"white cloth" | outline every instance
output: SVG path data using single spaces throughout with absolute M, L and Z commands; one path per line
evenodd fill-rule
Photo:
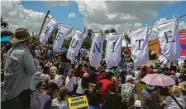
M 121 52 L 122 42 L 123 34 L 121 33 L 111 33 L 107 36 L 106 37 L 107 42 L 106 49 L 106 55 L 105 55 L 107 66 L 108 67 L 118 66 L 119 63 L 121 59 Z
M 57 84 L 59 88 L 60 87 L 61 87 L 63 83 L 64 79 L 63 81 L 63 75 L 59 75 L 57 74 L 53 80 L 50 81 L 53 82 Z
M 172 21 L 167 21 L 170 23 L 167 23 L 160 25 L 154 27 L 155 31 L 159 32 L 158 33 L 159 42 L 160 44 L 161 52 L 167 59 L 168 60 L 173 61 L 178 59 L 179 57 L 180 59 L 181 49 L 179 38 L 178 29 L 178 23 L 177 19 L 173 19 Z
M 180 107 L 179 106 L 171 96 L 168 96 L 166 99 L 166 104 L 164 108 L 165 109 L 180 109 Z M 178 96 L 180 97 L 175 97 L 178 102 L 183 108 L 184 109 L 186 108 L 186 102 L 183 97 L 184 96 Z
M 36 57 L 40 57 L 41 55 L 40 49 L 36 50 L 35 49 L 35 53 Z
M 49 83 L 51 81 L 51 77 L 47 74 L 41 74 L 42 85 L 47 85 L 47 81 Z
M 98 67 L 100 64 L 101 59 L 102 57 L 103 47 L 103 43 L 105 39 L 105 36 L 100 33 L 93 33 L 92 36 L 92 42 L 90 50 L 90 58 L 89 56 L 90 61 L 90 65 L 94 67 Z
M 74 35 L 71 41 L 67 54 L 67 59 L 74 60 L 75 60 L 75 56 L 78 56 L 79 51 L 82 45 L 83 40 L 87 37 L 84 37 L 87 35 L 83 34 L 85 33 L 78 30 L 76 30 Z
M 53 48 L 54 52 L 60 52 L 61 50 L 62 45 L 65 39 L 66 36 L 67 38 L 69 34 L 70 35 L 72 31 L 73 28 L 69 28 L 71 29 L 65 27 L 62 25 L 58 25 L 58 32 L 54 41 Z
M 53 18 L 51 19 L 50 19 L 46 27 L 41 34 L 40 38 L 40 42 L 41 44 L 45 44 L 48 40 L 52 33 L 55 27 L 56 23 L 56 22 Z
M 82 77 L 78 82 L 78 86 L 76 92 L 76 93 L 80 94 L 84 94 L 85 93 L 85 89 L 83 89 L 82 84 Z
M 76 77 L 73 77 L 69 78 L 69 76 L 67 76 L 65 81 L 65 85 L 67 88 L 68 92 L 72 92 L 73 90 L 74 84 L 76 84 Z
M 56 98 L 52 100 L 52 105 L 51 103 L 52 108 L 54 105 L 54 107 L 58 107 L 58 109 L 69 109 L 68 106 L 67 101 L 65 100 L 60 101 Z
M 147 28 L 141 28 L 143 29 L 139 29 L 135 31 L 133 31 L 130 33 L 131 41 L 131 56 L 134 62 L 134 66 L 137 67 L 141 66 L 142 65 L 146 64 L 146 63 L 148 60 L 149 55 L 148 50 L 148 43 L 149 29 Z

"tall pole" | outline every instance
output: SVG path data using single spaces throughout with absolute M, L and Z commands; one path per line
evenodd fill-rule
M 41 34 L 41 32 L 42 30 L 47 18 L 50 12 L 49 9 L 47 13 L 48 14 L 46 14 L 43 22 L 39 33 L 39 38 Z

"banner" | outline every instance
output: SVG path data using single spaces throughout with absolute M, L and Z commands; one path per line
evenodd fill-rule
M 161 50 L 161 54 L 163 54 L 166 58 L 167 60 L 172 61 L 177 60 L 180 56 L 181 52 L 181 48 L 178 34 L 178 24 L 177 19 L 172 19 L 174 20 L 171 20 L 164 24 L 158 25 L 154 27 L 156 31 L 158 34 L 159 41 Z
M 88 103 L 87 98 L 86 96 L 80 96 L 76 97 L 68 98 L 68 103 L 69 109 L 77 109 L 85 107 L 88 107 Z
M 136 67 L 138 67 L 147 63 L 149 55 L 148 48 L 148 37 L 150 33 L 149 29 L 147 28 L 141 28 L 143 29 L 139 29 L 135 31 L 133 31 L 130 33 L 131 41 L 131 56 L 133 60 L 135 68 Z
M 121 52 L 122 42 L 123 34 L 121 33 L 111 33 L 107 36 L 106 37 L 107 42 L 106 49 L 106 55 L 105 55 L 107 66 L 108 67 L 118 66 L 119 63 L 121 59 Z
M 90 65 L 97 68 L 99 65 L 100 67 L 100 62 L 102 58 L 103 47 L 103 43 L 105 39 L 105 36 L 100 33 L 93 33 L 92 36 L 92 42 L 90 50 L 90 55 L 89 60 L 90 58 Z
M 179 33 L 180 44 L 182 49 L 181 54 L 181 56 L 185 56 L 186 58 L 186 33 Z
M 67 37 L 72 31 L 73 27 L 71 28 L 67 28 L 65 27 L 61 24 L 62 25 L 58 25 L 58 32 L 56 36 L 54 41 L 53 48 L 54 52 L 58 52 L 61 51 L 62 45 L 65 39 L 65 37 Z
M 56 22 L 53 18 L 51 19 L 50 19 L 46 27 L 41 34 L 40 39 L 40 43 L 45 44 L 48 40 L 50 36 L 51 36 L 56 24 Z
M 82 32 L 78 30 L 76 30 L 74 35 L 71 41 L 67 54 L 67 59 L 74 60 L 75 60 L 75 57 L 78 56 L 79 51 L 82 45 L 83 40 L 86 38 L 85 32 L 86 31 Z

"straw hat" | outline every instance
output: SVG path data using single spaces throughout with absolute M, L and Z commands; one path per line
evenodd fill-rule
M 134 77 L 131 75 L 127 75 L 126 78 L 125 82 L 126 81 L 127 82 L 131 80 L 134 80 Z
M 27 31 L 27 28 L 18 28 L 17 30 L 16 28 L 15 34 L 12 35 L 10 39 L 10 42 L 13 44 L 19 43 L 27 40 L 33 37 L 30 36 L 28 29 Z
M 183 91 L 186 91 L 186 81 L 179 83 L 179 85 Z
M 47 66 L 52 66 L 52 63 L 48 62 L 47 62 L 46 66 L 49 67 Z
M 181 94 L 181 87 L 176 85 L 173 86 L 169 89 L 171 94 L 171 95 L 178 96 Z

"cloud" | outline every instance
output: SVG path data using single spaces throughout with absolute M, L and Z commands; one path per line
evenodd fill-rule
M 93 29 L 100 30 L 100 29 L 108 27 L 109 28 L 111 27 L 117 29 L 124 29 L 126 30 L 133 26 L 133 28 L 138 28 L 143 26 L 142 23 L 146 21 L 157 17 L 159 8 L 168 6 L 176 2 L 170 1 L 172 2 L 169 1 L 76 1 L 78 5 L 79 11 L 83 16 L 84 14 L 84 20 L 85 26 L 91 29 Z
M 75 18 L 76 16 L 76 14 L 75 13 L 71 13 L 67 16 L 70 18 Z
M 53 6 L 61 5 L 62 6 L 67 6 L 68 4 L 68 0 L 64 0 L 62 1 L 45 1 L 45 4 Z
M 2 9 L 1 13 L 1 17 L 2 17 L 8 22 L 9 26 L 9 28 L 7 28 L 13 32 L 18 28 L 23 27 L 28 28 L 29 32 L 39 33 L 43 20 L 45 16 L 45 13 L 41 12 L 37 12 L 32 10 L 25 9 L 20 3 L 21 2 L 13 1 L 1 1 L 1 9 Z M 46 23 L 48 21 L 47 19 Z
M 179 29 L 186 29 L 186 22 L 185 21 L 181 21 L 180 23 L 179 21 Z

